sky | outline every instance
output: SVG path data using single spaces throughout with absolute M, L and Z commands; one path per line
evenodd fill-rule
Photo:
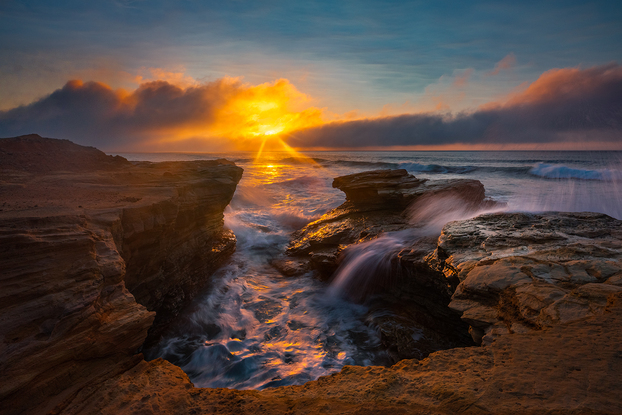
M 622 149 L 622 4 L 618 1 L 333 1 L 215 1 L 183 0 L 21 1 L 3 0 L 0 9 L 0 137 L 31 133 L 74 141 L 108 150 L 139 151 L 209 151 L 254 150 L 266 144 L 275 148 L 286 143 L 300 149 L 508 149 L 517 148 Z

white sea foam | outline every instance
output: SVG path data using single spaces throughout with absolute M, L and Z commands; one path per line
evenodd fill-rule
M 225 215 L 225 225 L 238 236 L 237 251 L 228 263 L 210 278 L 211 291 L 195 301 L 194 306 L 175 323 L 174 331 L 164 339 L 155 355 L 169 359 L 183 368 L 198 386 L 252 388 L 301 383 L 337 371 L 345 364 L 379 364 L 379 334 L 365 323 L 366 307 L 343 300 L 344 295 L 328 296 L 326 285 L 308 275 L 298 278 L 285 278 L 269 265 L 271 259 L 283 253 L 293 231 L 345 201 L 344 193 L 331 187 L 333 177 L 381 168 L 402 168 L 428 179 L 441 178 L 455 174 L 482 181 L 488 196 L 508 202 L 509 209 L 532 211 L 551 210 L 603 212 L 622 219 L 622 173 L 610 167 L 618 165 L 622 153 L 492 153 L 436 153 L 428 152 L 358 153 L 309 153 L 319 164 L 284 162 L 288 155 L 275 155 L 259 163 L 253 163 L 254 156 L 177 154 L 127 155 L 130 159 L 155 161 L 223 158 L 234 159 L 244 168 L 244 175 L 233 200 Z M 391 258 L 420 235 L 438 232 L 446 222 L 475 215 L 458 200 L 436 197 L 422 202 L 410 214 L 416 231 L 388 235 L 347 250 L 348 258 L 342 263 L 340 288 L 331 289 L 341 293 L 374 285 L 373 274 L 387 275 L 391 270 Z M 548 175 L 561 180 L 542 180 Z

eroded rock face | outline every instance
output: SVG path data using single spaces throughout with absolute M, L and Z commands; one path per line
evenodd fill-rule
M 416 188 L 423 184 L 426 180 L 421 180 L 409 174 L 403 169 L 395 170 L 379 170 L 360 173 L 338 177 L 334 179 L 332 186 L 341 190 L 346 194 L 346 198 L 353 203 L 358 204 L 372 204 L 387 205 L 398 204 L 405 208 L 408 203 L 410 189 Z
M 225 161 L 132 164 L 121 158 L 114 158 L 92 148 L 85 148 L 69 142 L 28 136 L 20 143 L 20 138 L 0 140 L 0 153 L 12 162 L 0 165 L 0 283 L 0 413 L 45 413 L 56 407 L 61 408 L 89 383 L 103 381 L 126 371 L 143 359 L 137 352 L 156 318 L 155 334 L 208 282 L 207 274 L 235 249 L 235 237 L 223 228 L 223 210 L 232 197 L 243 170 Z M 66 166 L 62 158 L 34 168 L 21 165 L 31 144 L 34 148 L 33 161 L 39 160 L 41 148 L 61 153 L 69 146 L 72 157 L 84 157 L 89 168 L 76 161 Z
M 130 166 L 132 164 L 124 158 L 119 156 L 109 156 L 93 147 L 87 147 L 76 144 L 68 140 L 63 140 L 44 138 L 36 134 L 31 134 L 17 137 L 0 139 L 0 164 L 3 170 L 10 170 L 34 173 L 47 173 L 53 171 L 67 171 L 76 172 L 92 170 L 111 170 Z
M 494 336 L 481 347 L 456 348 L 438 351 L 421 360 L 403 360 L 390 368 L 345 366 L 341 372 L 306 384 L 256 391 L 240 391 L 224 389 L 193 389 L 184 374 L 177 368 L 162 360 L 141 364 L 102 385 L 96 390 L 78 394 L 67 408 L 69 414 L 100 412 L 113 414 L 123 409 L 135 413 L 180 413 L 210 411 L 221 413 L 314 413 L 372 414 L 389 411 L 397 413 L 466 414 L 585 414 L 613 414 L 622 412 L 619 390 L 622 386 L 622 348 L 622 293 L 620 283 L 619 250 L 622 242 L 620 222 L 604 215 L 585 213 L 510 214 L 489 215 L 446 225 L 434 254 L 425 255 L 434 244 L 424 241 L 399 255 L 419 267 L 439 266 L 449 278 L 461 282 L 451 303 L 467 300 L 486 309 L 480 315 L 492 317 L 492 328 L 499 322 L 524 325 L 531 317 L 533 326 Z M 558 310 L 550 321 L 547 308 Z M 579 312 L 562 314 L 573 307 Z M 436 279 L 419 283 L 437 284 Z M 532 316 L 530 309 L 541 311 Z
M 272 263 L 285 275 L 296 275 L 314 269 L 322 279 L 329 279 L 335 275 L 341 262 L 343 267 L 351 257 L 358 254 L 351 249 L 365 249 L 363 244 L 377 242 L 379 246 L 370 246 L 370 253 L 388 249 L 379 236 L 399 231 L 409 231 L 428 224 L 427 217 L 417 216 L 420 210 L 430 206 L 427 202 L 436 202 L 441 209 L 449 203 L 458 204 L 462 211 L 476 210 L 493 203 L 486 200 L 483 185 L 477 180 L 444 180 L 432 181 L 420 180 L 402 170 L 379 170 L 338 177 L 332 184 L 346 193 L 346 202 L 294 234 L 286 255 Z M 436 235 L 421 234 L 406 236 L 406 241 L 396 241 L 396 252 L 387 252 L 387 263 L 382 266 L 370 262 L 369 271 L 362 265 L 360 272 L 374 274 L 363 284 L 364 275 L 360 276 L 356 294 L 347 293 L 355 301 L 366 302 L 370 309 L 367 321 L 381 333 L 382 341 L 393 362 L 406 358 L 422 358 L 434 351 L 451 347 L 471 345 L 466 326 L 459 318 L 459 314 L 447 308 L 454 288 L 439 270 L 431 268 L 423 258 L 436 248 Z M 427 215 L 438 213 L 436 207 Z M 402 250 L 403 243 L 411 246 Z
M 489 343 L 500 335 L 533 331 L 603 313 L 611 297 L 622 291 L 622 222 L 602 214 L 590 213 L 565 213 L 553 212 L 544 214 L 509 213 L 485 215 L 470 220 L 450 223 L 444 228 L 435 254 L 429 258 L 448 278 L 460 281 L 449 306 L 462 314 L 462 319 L 471 325 L 474 340 Z
M 316 414 L 320 413 L 363 414 L 393 413 L 398 414 L 573 414 L 613 414 L 622 413 L 619 391 L 622 387 L 622 350 L 622 330 L 611 329 L 622 326 L 622 296 L 615 295 L 602 315 L 589 317 L 584 320 L 558 324 L 550 328 L 502 337 L 490 345 L 483 347 L 458 348 L 436 352 L 423 360 L 404 360 L 389 368 L 345 366 L 341 372 L 298 386 L 281 387 L 259 391 L 193 388 L 187 377 L 180 369 L 161 359 L 141 363 L 120 375 L 78 393 L 61 414 L 116 414 L 120 413 L 161 414 L 215 413 L 224 414 L 257 413 L 282 414 Z
M 139 164 L 142 169 L 168 173 L 164 182 L 175 186 L 175 193 L 171 198 L 149 205 L 126 207 L 121 212 L 121 233 L 116 236 L 121 254 L 127 265 L 125 284 L 139 303 L 144 305 L 150 310 L 156 310 L 157 314 L 146 342 L 147 346 L 158 341 L 160 333 L 207 283 L 206 277 L 218 268 L 235 250 L 236 238 L 232 231 L 223 229 L 223 211 L 230 201 L 243 170 L 225 161 L 210 162 L 174 162 Z
M 346 193 L 346 200 L 357 206 L 358 210 L 388 209 L 393 210 L 403 210 L 424 195 L 428 196 L 443 194 L 450 194 L 460 198 L 464 203 L 478 207 L 484 199 L 485 193 L 483 185 L 478 180 L 460 179 L 450 179 L 429 181 L 425 179 L 418 179 L 403 169 L 387 169 L 364 172 L 335 178 L 332 185 Z
M 1 335 L 0 374 L 0 400 L 6 413 L 17 413 L 48 398 L 55 400 L 46 407 L 50 409 L 75 392 L 77 386 L 92 376 L 101 376 L 133 355 L 144 339 L 155 315 L 137 303 L 124 285 L 125 265 L 115 246 L 111 233 L 83 218 L 72 216 L 13 218 L 4 216 L 0 223 L 0 261 L 2 288 L 0 295 L 0 331 Z
M 599 214 L 496 214 L 446 225 L 437 247 L 434 239 L 422 239 L 397 254 L 395 265 L 403 285 L 391 287 L 379 308 L 392 301 L 407 305 L 409 296 L 426 289 L 449 302 L 454 286 L 453 306 L 471 302 L 464 309 L 467 318 L 486 323 L 484 346 L 440 350 L 421 360 L 404 360 L 391 367 L 346 367 L 339 373 L 302 385 L 255 391 L 195 388 L 182 370 L 161 359 L 147 362 L 133 352 L 141 343 L 154 315 L 133 300 L 124 283 L 131 261 L 147 257 L 148 246 L 159 254 L 180 249 L 178 243 L 160 247 L 156 239 L 170 237 L 176 228 L 189 233 L 179 215 L 195 219 L 202 215 L 191 207 L 204 191 L 177 192 L 178 185 L 205 181 L 202 171 L 220 169 L 219 164 L 182 163 L 163 166 L 146 164 L 112 171 L 74 174 L 52 169 L 44 176 L 16 170 L 1 170 L 0 272 L 0 413 L 120 414 L 255 413 L 393 413 L 468 414 L 494 413 L 605 414 L 621 413 L 622 358 L 622 300 L 619 255 L 622 243 L 620 221 Z M 144 294 L 145 301 L 166 304 L 164 288 L 159 295 Z M 167 225 L 173 216 L 169 199 L 180 205 L 174 228 Z M 152 244 L 137 243 L 132 237 L 152 238 Z M 408 331 L 396 330 L 396 336 L 406 339 Z M 505 335 L 492 332 L 505 324 Z M 235 181 L 236 174 L 215 181 Z M 124 219 L 125 209 L 136 209 Z M 189 251 L 182 245 L 180 259 Z M 391 333 L 393 321 L 383 329 Z M 161 280 L 153 281 L 154 292 Z
M 346 193 L 346 202 L 293 234 L 291 243 L 287 250 L 288 257 L 277 260 L 274 264 L 278 269 L 283 269 L 285 275 L 295 275 L 294 268 L 299 269 L 298 273 L 303 273 L 310 269 L 317 269 L 321 278 L 329 279 L 338 266 L 339 256 L 347 246 L 375 239 L 381 234 L 408 229 L 418 225 L 411 219 L 412 213 L 406 208 L 421 199 L 436 196 L 451 196 L 462 202 L 464 208 L 476 208 L 492 203 L 485 200 L 484 186 L 478 180 L 455 179 L 432 181 L 420 180 L 400 168 L 399 170 L 379 170 L 338 177 L 334 180 L 333 185 Z

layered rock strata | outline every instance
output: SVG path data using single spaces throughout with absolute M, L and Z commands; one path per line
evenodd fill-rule
M 54 408 L 60 408 L 86 385 L 104 381 L 126 371 L 143 359 L 136 352 L 143 343 L 151 327 L 154 338 L 195 294 L 209 283 L 209 273 L 235 249 L 235 237 L 223 228 L 223 210 L 231 199 L 242 173 L 241 169 L 226 161 L 207 161 L 168 163 L 134 163 L 62 140 L 45 139 L 35 135 L 0 140 L 0 283 L 0 413 L 45 413 Z
M 598 214 L 497 214 L 446 225 L 439 241 L 422 240 L 399 253 L 399 261 L 426 272 L 416 273 L 423 279 L 419 284 L 433 286 L 440 282 L 434 275 L 449 280 L 435 291 L 459 285 L 451 301 L 470 302 L 464 317 L 472 308 L 487 307 L 485 324 L 483 346 L 440 350 L 421 360 L 404 360 L 391 367 L 344 367 L 341 372 L 306 384 L 258 391 L 195 388 L 181 369 L 161 359 L 148 362 L 132 352 L 142 341 L 154 315 L 136 303 L 124 287 L 125 259 L 119 254 L 118 243 L 124 231 L 117 212 L 139 197 L 149 199 L 157 189 L 127 188 L 143 195 L 137 196 L 124 192 L 125 182 L 103 183 L 94 175 L 88 175 L 73 188 L 71 174 L 51 172 L 52 181 L 15 170 L 1 172 L 3 205 L 0 215 L 0 257 L 3 289 L 0 305 L 1 362 L 0 373 L 0 413 L 112 414 L 263 413 L 276 414 L 356 413 L 437 414 L 622 414 L 619 392 L 622 387 L 622 330 L 622 295 L 619 291 L 620 221 Z M 30 197 L 47 194 L 47 205 L 43 208 Z M 95 184 L 102 189 L 103 194 L 81 191 Z M 120 192 L 118 202 L 110 204 L 112 192 Z M 29 255 L 26 263 L 19 254 Z
M 506 295 L 512 297 L 521 286 L 526 291 L 566 290 L 541 310 L 551 307 L 555 318 L 548 320 L 549 313 L 538 313 L 547 323 L 524 330 L 507 330 L 480 346 L 438 351 L 421 360 L 403 360 L 390 368 L 345 366 L 341 372 L 304 385 L 283 387 L 261 391 L 240 391 L 225 389 L 195 389 L 180 369 L 161 359 L 139 365 L 93 390 L 81 391 L 66 409 L 68 414 L 95 413 L 220 413 L 314 414 L 318 413 L 375 414 L 388 411 L 399 414 L 622 414 L 619 391 L 622 386 L 622 329 L 622 294 L 619 290 L 620 221 L 598 214 L 547 213 L 538 215 L 506 213 L 482 216 L 471 220 L 451 223 L 444 228 L 436 251 L 423 255 L 429 248 L 411 249 L 412 255 L 425 258 L 420 266 L 439 266 L 448 276 L 462 281 L 451 302 L 470 300 L 478 307 L 485 305 L 494 311 L 494 322 L 522 322 L 525 317 L 517 317 L 520 307 L 508 314 L 502 303 Z M 574 307 L 580 312 L 562 318 L 564 311 Z M 519 268 L 502 262 L 506 259 L 522 263 Z M 474 275 L 481 284 L 473 286 L 468 282 Z M 588 284 L 599 284 L 603 290 L 596 290 Z M 531 299 L 524 304 L 534 307 Z M 514 281 L 514 285 L 501 281 Z
M 420 200 L 436 196 L 454 197 L 461 202 L 463 208 L 476 210 L 492 203 L 486 200 L 483 186 L 478 180 L 457 179 L 430 181 L 417 179 L 402 169 L 370 171 L 336 178 L 333 183 L 333 187 L 338 188 L 346 194 L 346 202 L 295 233 L 287 250 L 287 256 L 274 261 L 274 265 L 285 275 L 296 275 L 314 268 L 319 274 L 320 278 L 327 279 L 332 276 L 338 265 L 339 256 L 347 246 L 373 240 L 381 234 L 412 228 L 417 225 L 412 219 L 412 212 L 406 208 Z
M 298 414 L 336 413 L 345 414 L 375 414 L 389 412 L 399 414 L 557 414 L 622 414 L 622 401 L 618 395 L 622 385 L 622 330 L 616 329 L 622 326 L 622 293 L 613 293 L 607 297 L 607 304 L 596 313 L 571 320 L 558 320 L 539 330 L 509 333 L 494 338 L 492 342 L 480 347 L 455 348 L 436 352 L 421 360 L 404 360 L 391 367 L 344 367 L 341 372 L 298 386 L 290 386 L 258 391 L 194 388 L 186 376 L 180 369 L 161 359 L 140 363 L 122 374 L 78 393 L 61 413 L 67 414 L 116 413 L 157 414 L 217 413 Z M 503 277 L 495 270 L 491 270 L 491 277 Z M 496 220 L 504 221 L 502 214 Z M 465 249 L 476 247 L 466 244 Z
M 612 295 L 622 292 L 622 222 L 602 214 L 590 213 L 565 213 L 556 212 L 543 214 L 511 213 L 484 215 L 470 220 L 450 223 L 443 229 L 436 252 L 427 259 L 449 278 L 460 282 L 448 307 L 461 313 L 462 319 L 471 325 L 471 332 L 475 341 L 489 343 L 499 335 L 536 331 L 562 323 L 579 320 L 603 313 Z

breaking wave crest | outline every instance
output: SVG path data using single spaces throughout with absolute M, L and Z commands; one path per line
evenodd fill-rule
M 564 165 L 553 164 L 537 163 L 529 172 L 530 174 L 541 177 L 551 179 L 571 179 L 586 180 L 611 181 L 622 180 L 622 171 L 614 169 L 582 169 L 569 167 Z

